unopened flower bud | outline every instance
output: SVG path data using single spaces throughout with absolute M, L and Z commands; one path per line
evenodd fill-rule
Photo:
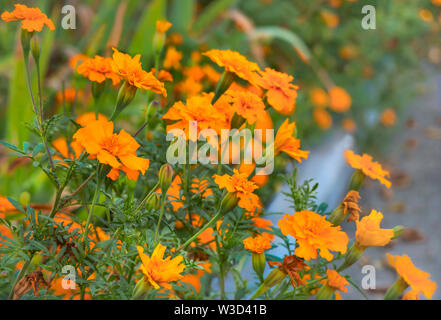
M 124 109 L 131 102 L 135 96 L 137 88 L 138 87 L 132 86 L 126 82 L 124 82 L 119 91 L 118 94 L 116 106 L 112 116 L 110 120 L 114 121 L 117 117 Z
M 224 197 L 222 200 L 221 205 L 221 209 L 222 214 L 225 214 L 229 212 L 234 209 L 237 205 L 239 199 L 235 193 L 232 193 L 228 192 Z
M 160 197 L 158 194 L 154 193 L 149 196 L 149 197 L 146 201 L 146 208 L 149 210 L 159 210 L 161 204 L 160 203 Z
M 166 193 L 169 188 L 171 184 L 174 172 L 172 167 L 168 164 L 165 164 L 160 167 L 158 178 L 159 176 L 159 183 L 161 190 L 163 194 Z
M 211 102 L 213 105 L 225 91 L 227 91 L 230 86 L 234 80 L 235 79 L 235 75 L 233 73 L 226 71 L 225 70 L 218 82 L 216 87 L 215 94 Z
M 30 44 L 33 33 L 28 31 L 24 29 L 22 29 L 21 32 L 21 40 L 23 51 L 24 51 L 25 59 L 27 58 L 26 53 L 29 53 L 30 48 Z
M 357 261 L 359 260 L 366 248 L 360 246 L 355 242 L 349 250 L 346 255 L 346 257 L 344 263 L 339 267 L 338 271 L 340 271 L 347 268 L 352 265 Z
M 264 253 L 257 253 L 253 252 L 252 255 L 252 265 L 254 270 L 259 277 L 259 278 L 263 279 L 263 275 L 265 268 L 266 262 L 266 258 Z
M 363 184 L 365 179 L 365 174 L 360 170 L 356 170 L 352 176 L 351 179 L 349 189 L 352 190 L 359 191 Z
M 270 289 L 270 288 L 274 286 L 283 280 L 287 275 L 280 267 L 277 267 L 270 272 L 264 280 L 262 284 L 253 295 L 250 299 L 254 299 L 260 296 Z
M 395 239 L 401 236 L 405 230 L 405 227 L 401 225 L 400 225 L 393 227 L 394 235 L 392 238 L 393 239 Z
M 40 52 L 40 46 L 39 39 L 37 35 L 33 35 L 30 41 L 30 46 L 33 57 L 37 64 L 39 62 Z
M 315 299 L 318 300 L 331 300 L 333 293 L 334 295 L 335 289 L 331 287 L 327 284 L 326 284 L 322 286 L 317 293 Z
M 31 196 L 29 192 L 25 191 L 26 192 L 22 192 L 19 197 L 19 203 L 23 206 L 27 206 L 30 200 Z
M 144 279 L 139 280 L 136 285 L 133 291 L 132 297 L 136 300 L 142 299 L 148 294 L 152 287 L 151 287 L 150 283 L 143 278 Z

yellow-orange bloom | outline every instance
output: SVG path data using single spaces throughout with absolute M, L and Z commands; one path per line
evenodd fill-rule
M 25 5 L 19 4 L 15 4 L 15 9 L 11 12 L 6 11 L 1 14 L 1 19 L 7 22 L 21 20 L 21 28 L 29 32 L 42 31 L 45 24 L 50 30 L 55 30 L 55 27 L 51 19 L 50 19 L 38 8 L 29 8 Z
M 277 132 L 275 139 L 274 146 L 274 151 L 275 155 L 279 154 L 280 152 L 284 152 L 294 159 L 300 162 L 308 157 L 309 151 L 300 150 L 300 140 L 293 136 L 295 128 L 296 127 L 295 122 L 289 123 L 288 119 L 286 119 Z
M 253 221 L 256 228 L 262 229 L 271 230 L 272 222 L 269 220 L 259 217 L 253 217 L 251 220 Z M 261 235 L 267 238 L 271 241 L 275 238 L 274 234 L 266 232 L 263 232 Z
M 94 112 L 88 112 L 79 116 L 75 121 L 76 122 L 83 127 L 87 126 L 89 123 L 97 120 L 106 121 L 108 121 L 108 117 L 106 115 L 98 113 L 98 115 Z
M 357 244 L 361 247 L 384 246 L 389 243 L 392 238 L 394 237 L 394 233 L 393 229 L 381 229 L 380 224 L 383 217 L 382 213 L 372 209 L 370 215 L 363 217 L 360 221 L 356 221 L 357 230 L 355 235 Z
M 83 61 L 76 69 L 77 72 L 92 81 L 100 83 L 104 82 L 107 79 L 111 79 L 113 85 L 117 85 L 121 80 L 118 74 L 113 71 L 112 66 L 112 59 L 96 55 L 94 58 L 88 58 Z
M 156 289 L 163 287 L 167 289 L 171 289 L 170 282 L 178 281 L 184 277 L 180 274 L 185 270 L 185 265 L 180 262 L 184 261 L 182 256 L 178 256 L 172 259 L 170 256 L 164 259 L 164 255 L 166 247 L 159 243 L 154 250 L 150 257 L 144 253 L 144 248 L 140 246 L 137 246 L 138 253 L 142 262 L 140 269 L 143 273 L 146 280 Z
M 163 83 L 158 80 L 151 72 L 146 72 L 142 67 L 140 60 L 140 54 L 136 55 L 132 58 L 130 55 L 120 52 L 115 48 L 113 48 L 112 67 L 114 72 L 115 72 L 131 86 L 134 87 L 145 90 L 150 90 L 156 93 L 166 96 L 167 94 Z
M 409 285 L 414 296 L 417 296 L 422 293 L 426 298 L 431 299 L 433 294 L 437 288 L 437 284 L 429 279 L 430 274 L 423 271 L 419 269 L 413 264 L 411 260 L 407 255 L 399 256 L 393 256 L 387 253 L 386 255 L 389 263 L 396 271 L 401 278 Z
M 90 122 L 84 127 L 80 129 L 74 134 L 73 139 L 79 143 L 93 158 L 97 158 L 100 163 L 111 165 L 112 169 L 107 176 L 113 180 L 117 179 L 121 170 L 125 172 L 129 179 L 133 180 L 137 180 L 139 173 L 144 174 L 149 166 L 149 160 L 137 157 L 136 151 L 140 146 L 133 137 L 124 130 L 121 130 L 119 134 L 113 133 L 114 127 L 113 122 L 109 121 L 96 120 Z
M 288 115 L 294 112 L 296 104 L 298 86 L 291 83 L 294 78 L 286 73 L 279 72 L 275 70 L 270 68 L 266 68 L 264 72 L 261 72 L 261 77 L 259 83 L 261 87 L 267 90 L 266 96 L 269 104 L 278 112 L 284 115 Z
M 228 192 L 236 194 L 239 199 L 238 205 L 242 208 L 249 212 L 254 212 L 261 207 L 259 197 L 253 193 L 258 187 L 255 183 L 248 180 L 248 176 L 244 173 L 241 173 L 236 169 L 233 170 L 234 174 L 232 176 L 225 174 L 221 176 L 215 174 L 213 177 L 215 182 L 219 187 L 221 189 L 226 189 Z
M 77 142 L 75 141 L 74 140 L 71 144 L 72 153 L 69 148 L 69 147 L 65 138 L 61 137 L 52 142 L 52 144 L 55 150 L 56 150 L 60 153 L 63 158 L 57 155 L 54 155 L 52 159 L 57 160 L 63 161 L 63 159 L 74 159 L 78 158 L 81 154 L 83 150 L 82 146 Z M 61 162 L 61 165 L 68 167 L 69 166 L 66 162 Z
M 163 34 L 167 32 L 172 25 L 170 22 L 164 19 L 165 20 L 160 20 L 156 21 L 156 31 Z
M 381 113 L 380 117 L 380 121 L 383 125 L 387 127 L 391 127 L 395 125 L 397 116 L 396 117 L 396 112 L 391 108 L 387 108 Z
M 384 185 L 388 188 L 390 188 L 391 182 L 385 178 L 390 176 L 389 172 L 383 169 L 381 165 L 377 162 L 373 161 L 372 157 L 368 154 L 364 154 L 361 156 L 356 154 L 351 150 L 346 150 L 344 155 L 348 164 L 355 169 L 361 170 L 365 175 L 373 179 L 377 179 Z
M 246 119 L 249 124 L 254 124 L 259 118 L 264 116 L 265 106 L 260 97 L 251 92 L 245 91 L 228 90 L 225 94 L 230 100 L 233 108 L 236 113 Z
M 169 69 L 173 68 L 177 70 L 181 69 L 181 65 L 180 62 L 183 56 L 182 52 L 178 51 L 175 47 L 171 46 L 169 47 L 168 47 L 164 58 L 163 65 L 165 69 Z
M 330 109 L 336 112 L 342 113 L 348 111 L 350 108 L 352 103 L 352 99 L 345 89 L 342 88 L 337 86 L 333 86 L 329 91 L 329 105 Z
M 245 57 L 239 53 L 235 51 L 229 50 L 222 50 L 214 49 L 208 51 L 202 54 L 208 57 L 220 67 L 224 67 L 226 71 L 232 73 L 245 80 L 253 84 L 257 83 L 257 72 L 261 70 L 256 63 L 250 61 Z
M 293 215 L 285 214 L 278 224 L 281 230 L 284 235 L 290 235 L 294 237 L 299 245 L 295 251 L 295 255 L 308 260 L 317 258 L 318 251 L 320 251 L 319 255 L 329 261 L 334 257 L 330 250 L 339 252 L 345 254 L 349 240 L 345 232 L 342 231 L 340 226 L 334 226 L 323 216 L 311 211 L 299 211 Z
M 356 132 L 357 126 L 355 122 L 352 118 L 346 118 L 342 120 L 341 124 L 344 129 L 345 130 L 350 133 Z
M 257 235 L 254 237 L 249 237 L 243 240 L 244 247 L 245 249 L 258 254 L 264 253 L 264 251 L 271 248 L 271 244 L 269 239 L 266 237 L 262 235 Z
M 323 89 L 319 88 L 315 88 L 311 90 L 310 94 L 310 98 L 313 105 L 318 108 L 325 108 L 328 104 L 328 95 Z
M 347 287 L 345 286 L 349 284 L 349 283 L 346 279 L 346 278 L 342 276 L 335 270 L 333 270 L 327 269 L 326 274 L 327 272 L 327 285 L 332 288 L 343 292 L 347 292 Z
M 322 130 L 327 130 L 332 126 L 333 120 L 332 122 L 332 117 L 328 111 L 324 109 L 320 108 L 315 108 L 313 111 L 313 116 L 314 120 L 317 124 Z

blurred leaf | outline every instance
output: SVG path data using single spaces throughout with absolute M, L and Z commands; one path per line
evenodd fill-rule
M 212 23 L 216 18 L 219 15 L 226 10 L 237 1 L 235 0 L 218 0 L 210 3 L 207 7 L 199 16 L 193 25 L 192 29 L 195 33 L 199 33 L 206 29 L 210 23 Z
M 173 0 L 171 8 L 171 15 L 170 20 L 173 24 L 173 28 L 177 31 L 182 32 L 188 30 L 190 27 L 195 13 L 196 5 L 196 0 Z

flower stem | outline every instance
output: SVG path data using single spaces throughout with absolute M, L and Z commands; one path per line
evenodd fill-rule
M 99 164 L 97 170 L 97 182 L 95 192 L 93 198 L 91 207 L 89 211 L 87 219 L 85 228 L 82 239 L 83 243 L 86 240 L 88 232 L 90 221 L 93 214 L 94 210 L 95 207 L 99 197 L 101 184 L 102 182 L 102 178 L 100 177 L 101 165 L 102 164 Z
M 34 252 L 24 264 L 22 268 L 16 278 L 9 294 L 8 298 L 9 300 L 13 298 L 14 294 L 15 288 L 17 284 L 25 274 L 34 256 Z
M 133 213 L 133 215 L 136 215 L 141 209 L 145 204 L 145 203 L 150 196 L 159 186 L 159 181 L 147 194 L 138 206 Z
M 157 242 L 160 225 L 163 217 L 165 204 L 166 200 L 166 192 L 163 191 L 162 194 L 162 198 L 160 214 L 158 222 L 156 228 L 155 232 L 154 241 L 155 247 L 157 244 Z

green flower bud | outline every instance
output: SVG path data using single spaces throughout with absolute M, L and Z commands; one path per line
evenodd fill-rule
M 132 86 L 126 82 L 124 82 L 119 91 L 118 94 L 116 106 L 112 116 L 110 120 L 114 121 L 117 117 L 133 99 L 135 96 L 138 87 Z
M 24 29 L 22 29 L 21 32 L 21 42 L 24 53 L 25 59 L 27 58 L 26 54 L 29 53 L 30 47 L 30 43 L 33 33 L 34 32 L 30 32 Z
M 346 255 L 346 256 L 344 263 L 338 268 L 338 272 L 345 269 L 352 265 L 357 261 L 359 260 L 366 248 L 360 246 L 355 242 L 349 250 Z
M 395 239 L 401 236 L 405 230 L 405 227 L 401 225 L 400 225 L 393 227 L 394 235 L 392 238 L 393 239 Z
M 154 193 L 149 196 L 149 197 L 146 201 L 146 208 L 149 210 L 159 210 L 161 205 L 160 201 L 160 197 L 158 194 Z
M 352 176 L 351 179 L 349 189 L 352 190 L 359 191 L 363 184 L 366 176 L 365 175 L 361 170 L 356 170 Z
M 159 183 L 162 193 L 165 194 L 169 188 L 171 184 L 174 172 L 172 167 L 168 164 L 165 164 L 160 167 L 158 178 L 159 176 Z
M 37 35 L 33 35 L 30 41 L 30 46 L 33 57 L 37 64 L 39 62 L 40 52 L 40 46 L 39 39 Z
M 317 293 L 315 299 L 318 300 L 331 300 L 333 293 L 334 295 L 335 289 L 332 288 L 328 285 L 326 284 L 322 286 Z
M 254 253 L 253 251 L 252 256 L 252 265 L 254 270 L 261 280 L 262 278 L 263 280 L 263 274 L 265 269 L 266 263 L 266 258 L 264 253 Z
M 148 281 L 147 282 L 144 278 L 140 280 L 139 280 L 136 285 L 133 291 L 132 298 L 136 300 L 140 300 L 144 298 L 149 293 L 152 288 L 152 287 Z
M 235 208 L 236 207 L 239 200 L 236 194 L 228 192 L 224 197 L 222 200 L 220 210 L 222 214 L 225 214 L 229 212 Z

